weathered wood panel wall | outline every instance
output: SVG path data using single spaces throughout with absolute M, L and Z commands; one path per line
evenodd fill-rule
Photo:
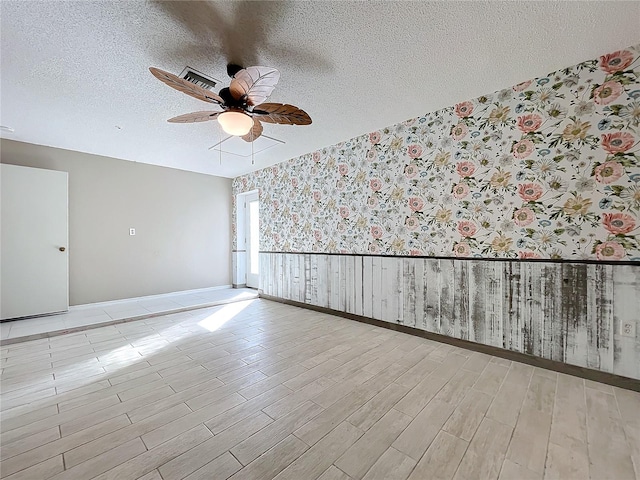
M 261 253 L 260 289 L 268 295 L 417 328 L 422 330 L 633 378 L 640 380 L 640 266 L 629 265 L 473 260 L 371 256 L 281 253 Z M 636 324 L 635 338 L 620 335 L 620 323 L 630 321 Z

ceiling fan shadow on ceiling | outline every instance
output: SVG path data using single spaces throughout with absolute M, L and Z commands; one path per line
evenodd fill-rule
M 264 103 L 273 91 L 280 77 L 278 70 L 270 67 L 255 66 L 244 68 L 230 63 L 227 67 L 227 72 L 232 79 L 229 86 L 222 89 L 218 94 L 170 73 L 151 66 L 149 71 L 162 82 L 175 89 L 205 102 L 218 105 L 222 111 L 202 111 L 190 113 L 171 118 L 167 122 L 176 123 L 190 123 L 207 121 L 217 119 L 224 131 L 230 135 L 239 136 L 247 142 L 252 142 L 262 134 L 263 129 L 262 122 L 291 125 L 308 125 L 312 123 L 310 116 L 298 107 L 289 104 L 273 103 Z

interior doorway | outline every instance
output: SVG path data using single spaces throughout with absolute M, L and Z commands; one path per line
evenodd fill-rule
M 244 204 L 244 231 L 245 235 L 244 242 L 244 249 L 246 252 L 246 286 L 252 288 L 259 288 L 259 253 L 260 249 L 259 242 L 259 204 L 258 191 L 247 194 L 243 196 Z
M 65 172 L 3 164 L 0 168 L 1 239 L 0 244 L 1 265 L 0 272 L 0 316 L 1 320 L 67 311 L 69 298 L 68 291 L 68 174 Z

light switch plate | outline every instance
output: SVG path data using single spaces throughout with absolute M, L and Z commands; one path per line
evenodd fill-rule
M 134 236 L 136 234 L 135 229 L 136 228 L 130 228 L 129 231 L 129 235 Z

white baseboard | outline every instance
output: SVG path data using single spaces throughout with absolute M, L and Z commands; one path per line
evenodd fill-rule
M 104 306 L 116 305 L 120 303 L 135 301 L 165 298 L 178 294 L 191 294 L 206 293 L 212 291 L 226 289 L 231 289 L 233 285 L 225 285 L 213 287 L 208 287 L 196 289 L 173 292 L 137 297 L 100 302 L 70 306 L 68 311 L 80 310 Z

